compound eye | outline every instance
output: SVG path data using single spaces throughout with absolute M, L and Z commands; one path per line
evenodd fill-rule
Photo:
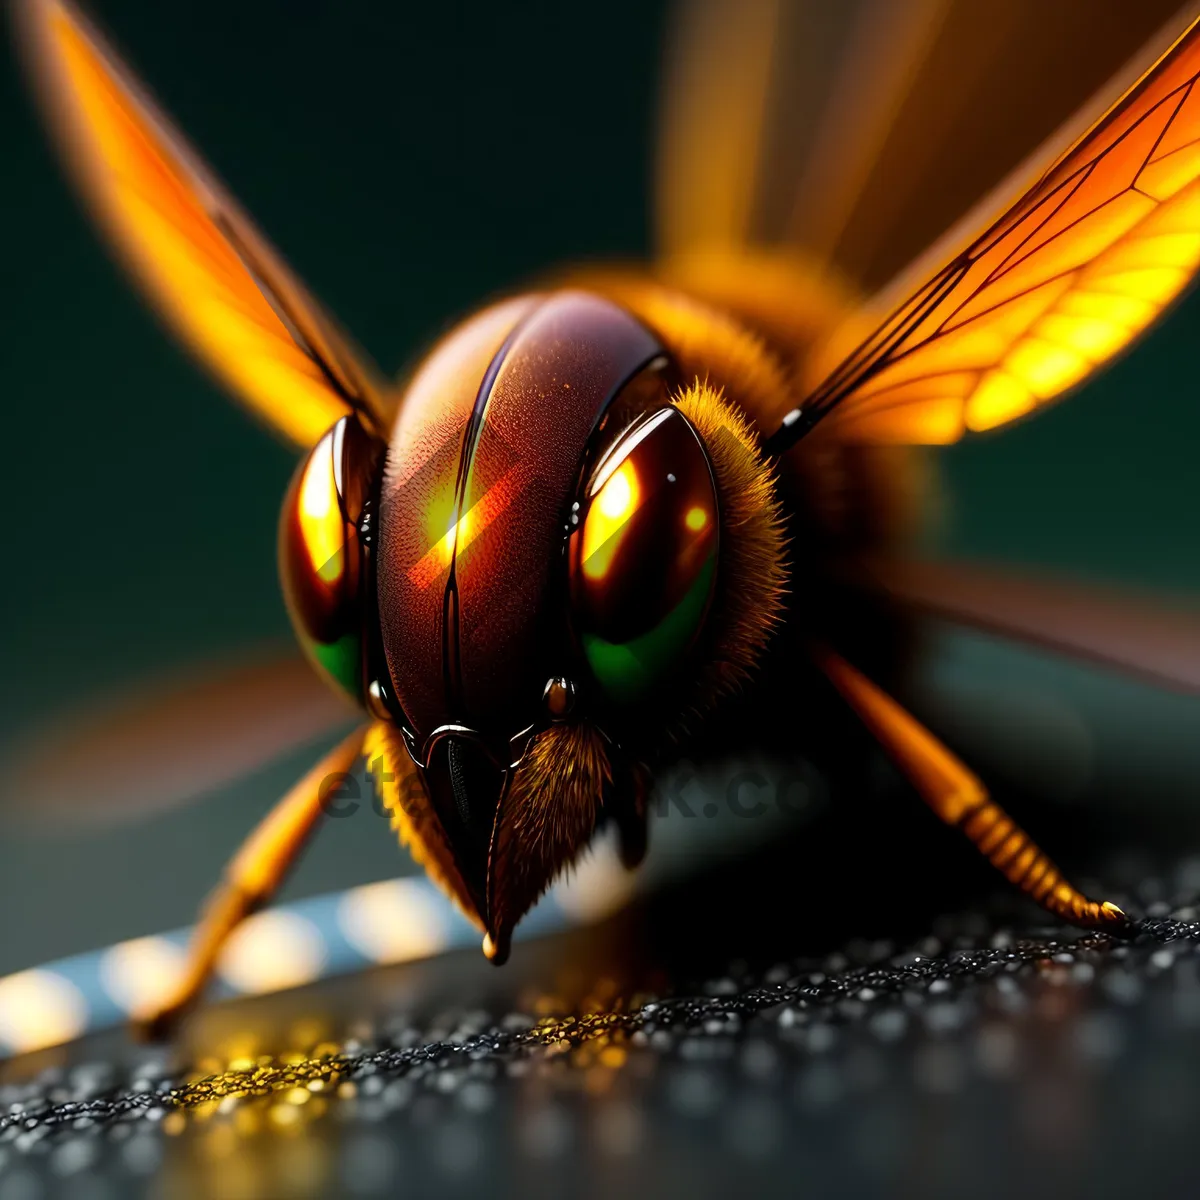
M 363 625 L 364 609 L 363 587 L 364 556 L 357 531 L 376 454 L 375 444 L 352 415 L 340 419 L 319 441 L 294 475 L 283 506 L 279 539 L 280 570 L 289 614 L 298 638 L 307 656 L 328 680 L 360 704 L 364 699 Z
M 585 492 L 569 547 L 570 599 L 575 630 L 594 677 L 608 696 L 621 704 L 645 700 L 684 660 L 702 628 L 714 589 L 718 543 L 718 500 L 711 466 L 699 435 L 679 410 L 667 407 L 647 415 L 630 427 L 596 466 Z

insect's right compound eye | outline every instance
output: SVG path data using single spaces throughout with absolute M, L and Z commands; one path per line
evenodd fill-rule
M 279 540 L 280 571 L 289 613 L 298 638 L 307 656 L 329 681 L 361 705 L 365 696 L 363 645 L 365 558 L 358 531 L 377 455 L 377 446 L 353 415 L 341 418 L 318 442 L 293 477 L 282 510 Z
M 640 419 L 625 431 L 596 467 L 580 501 L 579 521 L 569 543 L 569 584 L 573 624 L 591 672 L 607 696 L 618 703 L 644 702 L 685 658 L 703 627 L 715 585 L 719 526 L 717 493 L 712 468 L 699 435 L 680 410 L 667 406 Z

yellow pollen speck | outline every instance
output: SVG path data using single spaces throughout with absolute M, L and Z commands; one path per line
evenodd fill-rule
M 240 1138 L 237 1129 L 231 1124 L 220 1123 L 211 1128 L 203 1144 L 204 1149 L 213 1159 L 222 1159 L 230 1157 L 238 1148 Z
M 623 1066 L 626 1060 L 626 1051 L 622 1046 L 608 1045 L 601 1050 L 599 1057 L 599 1063 L 605 1067 L 616 1069 Z
M 235 1109 L 233 1117 L 234 1126 L 240 1136 L 248 1137 L 257 1133 L 261 1127 L 260 1111 L 253 1107 L 242 1105 Z
M 270 1122 L 277 1127 L 282 1128 L 293 1126 L 302 1118 L 298 1108 L 290 1104 L 284 1103 L 272 1106 L 268 1115 Z

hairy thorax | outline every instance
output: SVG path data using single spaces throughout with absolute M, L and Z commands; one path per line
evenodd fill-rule
M 706 381 L 746 415 L 763 438 L 771 433 L 785 414 L 803 399 L 809 355 L 839 326 L 852 307 L 852 298 L 837 284 L 777 258 L 761 259 L 692 259 L 653 275 L 623 270 L 596 270 L 577 277 L 581 284 L 622 304 L 652 328 L 675 355 L 685 382 Z M 912 447 L 855 443 L 842 437 L 835 417 L 809 435 L 782 460 L 779 481 L 794 522 L 795 550 L 809 561 L 831 563 L 848 556 L 894 548 L 916 536 L 928 514 L 930 491 L 929 467 L 923 455 Z

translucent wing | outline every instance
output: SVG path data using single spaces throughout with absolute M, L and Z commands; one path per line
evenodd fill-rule
M 1195 21 L 1065 153 L 1060 154 L 1000 217 L 974 226 L 979 232 L 931 274 L 813 392 L 770 441 L 775 453 L 785 448 L 806 428 L 834 408 L 840 434 L 861 440 L 936 443 L 954 442 L 967 430 L 988 430 L 1028 413 L 1079 382 L 1149 325 L 1191 279 L 1200 259 L 1200 23 Z
M 1189 608 L 1119 590 L 950 560 L 893 559 L 873 561 L 860 571 L 858 581 L 924 614 L 969 627 L 995 633 L 1125 672 L 1171 690 L 1200 696 L 1200 615 L 1194 605 Z
M 85 708 L 26 731 L 0 751 L 0 820 L 49 829 L 72 830 L 136 819 L 184 804 L 233 781 L 360 718 L 358 713 L 319 679 L 298 651 L 252 655 L 146 684 L 135 691 L 92 700 Z
M 17 10 L 38 89 L 73 174 L 93 212 L 128 267 L 166 320 L 219 379 L 274 429 L 302 447 L 312 444 L 350 407 L 377 421 L 382 418 L 381 390 L 321 310 L 190 147 L 76 9 L 64 0 L 20 0 Z
M 681 0 L 674 22 L 662 98 L 657 206 L 658 246 L 667 259 L 736 253 L 745 249 L 797 251 L 808 263 L 831 268 L 867 295 L 884 285 L 994 188 L 1086 102 L 1180 6 L 1180 0 L 1104 0 L 1048 4 L 1041 0 L 735 0 Z

